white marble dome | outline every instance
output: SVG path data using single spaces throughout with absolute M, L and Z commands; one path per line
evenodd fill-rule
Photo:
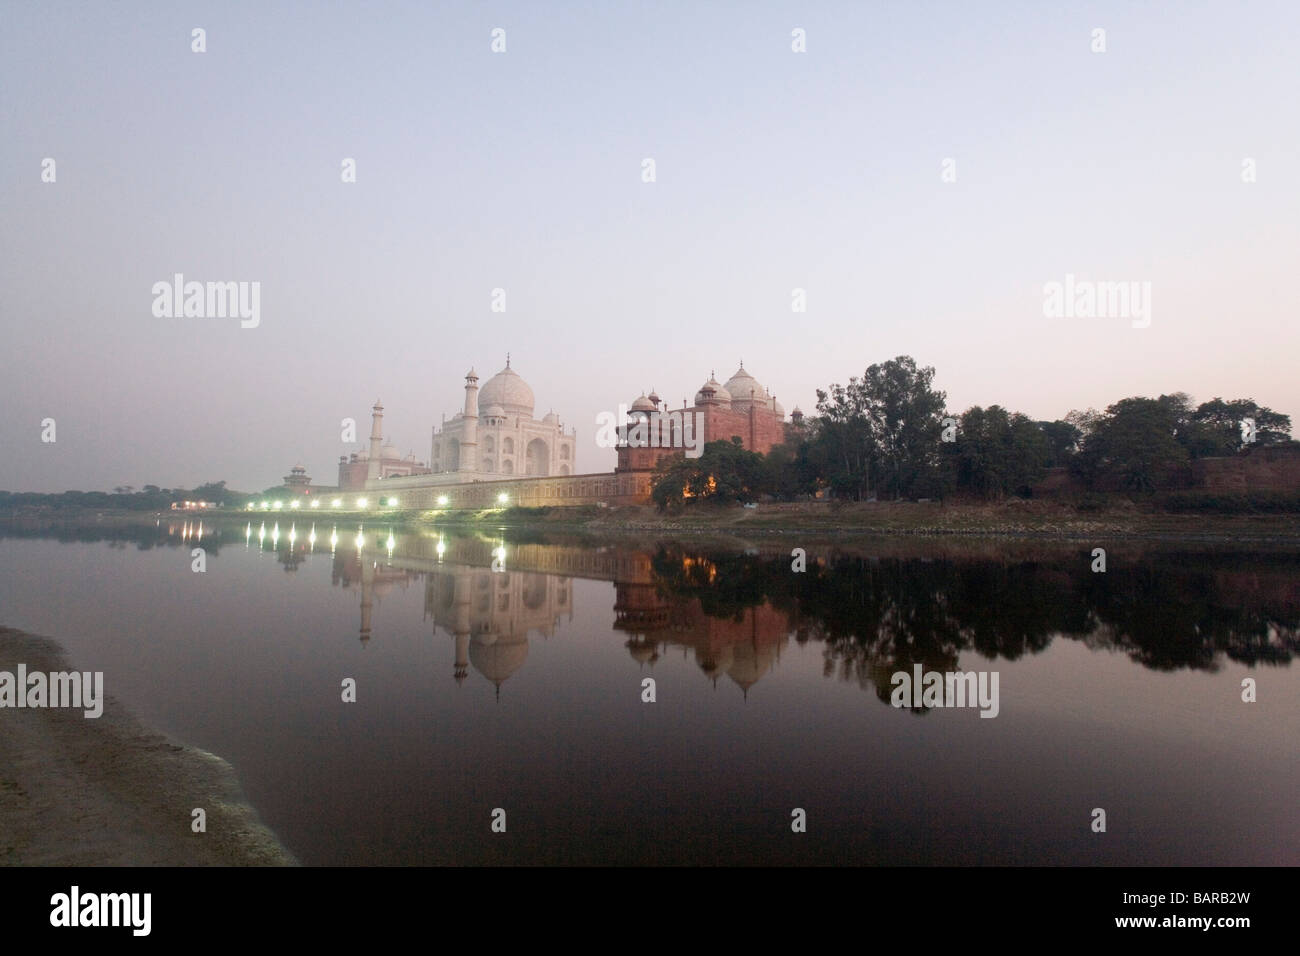
M 735 374 L 727 381 L 725 388 L 730 394 L 733 402 L 765 401 L 766 390 L 755 378 L 745 371 L 742 364 Z
M 483 385 L 478 394 L 478 404 L 481 409 L 496 405 L 501 406 L 504 411 L 532 418 L 535 402 L 534 393 L 525 381 L 508 365 Z

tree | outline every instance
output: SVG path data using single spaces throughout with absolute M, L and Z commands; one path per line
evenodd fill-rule
M 1085 441 L 1084 448 L 1078 457 L 1081 473 L 1094 485 L 1100 480 L 1109 479 L 1132 491 L 1149 492 L 1169 483 L 1173 472 L 1188 459 L 1188 450 L 1178 439 L 1182 403 L 1174 396 L 1162 396 L 1158 399 L 1136 397 L 1124 399 L 1108 408 Z
M 869 366 L 861 380 L 852 377 L 846 387 L 834 383 L 828 391 L 818 390 L 817 416 L 808 457 L 837 495 L 860 499 L 868 489 L 899 498 L 931 482 L 940 468 L 939 446 L 946 395 L 931 388 L 935 371 L 932 367 L 919 368 L 911 356 L 900 356 L 885 363 Z
M 1276 444 L 1290 440 L 1291 417 L 1259 405 L 1249 398 L 1226 401 L 1217 397 L 1198 406 L 1193 414 L 1193 419 L 1200 429 L 1199 437 L 1200 441 L 1194 453 L 1197 457 L 1214 455 L 1225 456 L 1235 454 L 1243 445 L 1242 422 L 1247 419 L 1253 420 L 1255 427 L 1254 443 L 1262 445 Z
M 706 443 L 701 455 L 696 458 L 674 456 L 661 461 L 652 482 L 651 496 L 660 511 L 677 511 L 691 501 L 718 503 L 748 503 L 754 501 L 762 491 L 765 474 L 762 455 L 745 449 L 739 437 L 728 441 L 719 440 Z
M 1050 452 L 1047 440 L 1039 426 L 1021 413 L 1009 413 L 1002 407 L 994 405 L 985 410 L 976 405 L 962 414 L 954 451 L 957 489 L 988 498 L 999 498 L 1009 494 L 1029 496 L 1032 485 L 1042 478 Z
M 1047 445 L 1048 455 L 1045 465 L 1050 468 L 1065 465 L 1071 456 L 1077 452 L 1083 435 L 1079 427 L 1067 420 L 1058 420 L 1054 421 L 1042 421 L 1035 423 L 1042 433 Z

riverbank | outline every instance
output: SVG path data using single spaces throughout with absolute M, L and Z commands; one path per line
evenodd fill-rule
M 411 510 L 407 509 L 246 511 L 225 509 L 196 513 L 87 512 L 62 510 L 6 516 L 3 524 L 16 530 L 58 526 L 121 529 L 154 523 L 222 526 L 273 521 L 281 523 L 329 522 L 343 525 L 396 526 L 494 533 L 500 532 L 562 534 L 599 540 L 730 537 L 798 537 L 803 541 L 841 542 L 849 538 L 890 536 L 1087 541 L 1123 539 L 1200 542 L 1300 544 L 1300 513 L 1254 514 L 1171 513 L 1144 507 L 1118 496 L 1099 503 L 1012 499 L 998 503 L 908 502 L 763 502 L 754 507 L 694 506 L 675 514 L 660 513 L 652 506 L 507 507 L 478 510 Z
M 109 695 L 101 717 L 87 720 L 79 708 L 0 709 L 0 866 L 189 866 L 296 865 L 296 861 L 264 825 L 241 793 L 233 768 L 220 757 L 176 743 L 145 727 Z M 14 674 L 18 663 L 26 664 L 28 673 L 72 670 L 57 642 L 0 626 L 0 669 Z M 191 811 L 201 806 L 206 812 L 206 833 L 191 832 Z

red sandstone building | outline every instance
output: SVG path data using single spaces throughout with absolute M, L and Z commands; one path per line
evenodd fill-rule
M 634 439 L 621 443 L 617 449 L 616 473 L 653 472 L 662 459 L 683 453 L 684 442 L 677 429 L 700 427 L 702 435 L 688 435 L 703 444 L 712 441 L 739 438 L 745 449 L 764 454 L 787 440 L 789 428 L 802 425 L 802 413 L 797 407 L 792 411 L 790 424 L 785 421 L 785 412 L 774 396 L 743 368 L 743 361 L 736 373 L 722 386 L 712 374 L 696 394 L 692 405 L 672 410 L 652 391 L 649 396 L 642 394 L 629 406 L 633 421 L 661 420 L 664 424 L 650 432 L 665 439 L 647 445 Z

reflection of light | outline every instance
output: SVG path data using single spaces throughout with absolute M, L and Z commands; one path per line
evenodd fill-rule
M 363 508 L 367 507 L 368 503 L 368 499 L 364 498 L 358 498 L 356 502 L 358 508 Z
M 449 499 L 447 495 L 443 495 L 438 497 L 437 502 L 439 506 L 445 506 L 449 503 Z
M 440 560 L 445 552 L 446 548 L 445 543 L 442 537 L 440 537 L 436 546 L 436 552 Z
M 246 547 L 250 541 L 251 537 L 251 521 L 246 528 Z
M 296 540 L 296 524 L 291 525 L 291 530 L 289 534 L 289 541 L 291 548 L 294 544 Z
M 247 507 L 247 510 L 254 510 L 256 506 L 254 502 L 249 502 L 246 507 Z
M 498 502 L 505 504 L 508 500 L 508 496 L 505 492 L 498 495 Z
M 319 499 L 313 499 L 310 504 L 310 508 L 317 508 L 321 505 Z
M 362 530 L 360 527 L 355 540 L 356 547 L 360 551 L 364 546 L 364 535 Z
M 331 501 L 331 506 L 335 508 L 341 507 L 342 503 L 342 499 L 336 498 Z
M 203 532 L 203 526 L 200 520 L 198 527 L 197 537 L 197 541 L 201 541 Z
M 278 510 L 282 509 L 283 505 L 283 502 L 278 500 L 273 502 L 273 509 Z
M 395 497 L 391 497 L 387 499 L 387 505 L 390 507 L 396 507 L 398 504 L 398 499 Z
M 259 544 L 262 543 L 266 533 L 264 521 L 260 526 L 258 535 L 259 537 Z
M 314 550 L 314 546 L 316 539 L 316 535 L 314 523 L 313 523 L 308 539 L 310 545 Z
M 331 552 L 333 552 L 337 545 L 338 539 L 337 529 L 335 525 L 332 529 L 330 540 Z
M 492 550 L 492 554 L 495 559 L 492 566 L 493 571 L 505 571 L 506 550 L 503 544 Z
M 295 500 L 291 502 L 290 508 L 296 509 L 300 507 L 300 500 Z
M 386 547 L 391 557 L 391 555 L 395 547 L 395 538 L 391 530 L 386 542 Z
M 273 526 L 272 537 L 273 547 L 277 545 L 280 533 L 279 531 L 278 522 Z

